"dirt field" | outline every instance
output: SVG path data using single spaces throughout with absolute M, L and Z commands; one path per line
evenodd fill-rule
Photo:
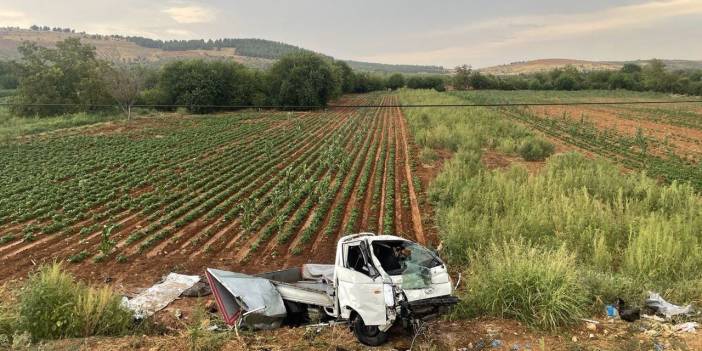
M 169 119 L 143 119 L 127 123 L 112 123 L 29 139 L 5 147 L 14 151 L 6 156 L 5 164 L 15 171 L 5 175 L 22 181 L 6 184 L 0 192 L 14 203 L 4 211 L 0 228 L 0 281 L 22 277 L 37 265 L 55 260 L 67 260 L 67 268 L 80 279 L 95 282 L 109 281 L 125 291 L 150 285 L 169 271 L 200 274 L 208 267 L 255 272 L 312 262 L 332 262 L 336 240 L 345 233 L 369 231 L 398 234 L 432 246 L 436 244 L 432 225 L 425 229 L 427 204 L 423 199 L 428 177 L 415 172 L 414 147 L 400 109 L 346 109 L 307 113 L 240 113 L 214 117 L 188 117 Z M 395 104 L 392 96 L 353 96 L 347 103 L 363 103 L 375 99 L 379 103 Z M 35 176 L 19 178 L 19 172 Z M 57 228 L 54 233 L 40 229 Z

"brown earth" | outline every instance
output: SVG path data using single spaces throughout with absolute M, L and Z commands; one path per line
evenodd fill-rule
M 513 320 L 481 318 L 471 320 L 451 321 L 435 321 L 427 323 L 416 337 L 399 328 L 391 328 L 389 342 L 372 350 L 435 350 L 439 351 L 472 350 L 520 351 L 525 350 L 563 351 L 580 350 L 623 350 L 627 351 L 650 350 L 702 350 L 702 336 L 698 333 L 668 333 L 665 327 L 644 321 L 632 323 L 602 320 L 590 330 L 585 322 L 572 328 L 556 334 L 535 331 Z M 317 351 L 340 350 L 369 350 L 357 341 L 346 325 L 337 326 L 284 328 L 272 331 L 240 332 L 238 337 L 232 332 L 225 334 L 219 332 L 220 343 L 211 342 L 222 350 L 313 350 Z M 180 321 L 171 316 L 176 309 L 183 308 L 182 304 L 169 309 L 170 332 L 166 335 L 156 336 L 135 336 L 116 338 L 103 338 L 71 339 L 47 343 L 42 349 L 47 350 L 169 350 L 182 349 L 193 342 L 183 328 L 191 323 L 189 310 L 182 310 L 183 316 Z
M 372 163 L 371 175 L 365 197 L 361 199 L 351 196 L 345 207 L 344 216 L 338 231 L 328 239 L 322 232 L 329 219 L 328 213 L 318 233 L 314 234 L 309 248 L 310 254 L 295 256 L 289 250 L 304 226 L 284 245 L 276 245 L 276 233 L 260 247 L 256 254 L 249 254 L 251 245 L 259 234 L 244 234 L 239 219 L 235 218 L 211 237 L 195 241 L 203 233 L 221 220 L 222 215 L 208 220 L 197 219 L 174 231 L 168 238 L 142 252 L 138 248 L 143 239 L 127 243 L 127 238 L 134 232 L 147 227 L 150 223 L 148 219 L 131 210 L 126 210 L 100 222 L 96 230 L 80 237 L 78 231 L 93 224 L 89 219 L 74 225 L 71 233 L 58 235 L 38 235 L 34 242 L 13 241 L 0 245 L 0 281 L 23 279 L 30 270 L 43 263 L 66 260 L 71 256 L 84 251 L 90 255 L 81 263 L 66 263 L 66 267 L 80 279 L 90 282 L 111 281 L 113 285 L 128 288 L 138 288 L 151 285 L 162 276 L 172 271 L 193 274 L 203 273 L 205 267 L 215 267 L 252 273 L 282 268 L 307 262 L 331 262 L 334 256 L 335 244 L 349 220 L 350 212 L 355 208 L 361 209 L 357 227 L 359 231 L 368 231 L 371 217 L 378 221 L 383 219 L 378 214 L 383 207 L 376 203 L 376 213 L 371 215 L 373 176 L 378 162 Z M 396 160 L 388 160 L 388 165 L 395 163 L 397 181 L 395 185 L 396 201 L 401 201 L 401 182 L 405 182 L 409 189 L 410 210 L 406 210 L 400 205 L 395 207 L 399 228 L 409 237 L 436 245 L 434 228 L 427 229 L 426 224 L 431 222 L 431 211 L 424 197 L 428 182 L 438 171 L 438 164 L 432 176 L 418 168 L 417 173 L 422 181 L 421 193 L 414 189 L 411 180 L 415 171 L 410 167 L 416 151 L 400 110 L 378 109 L 367 137 L 378 141 L 377 149 L 370 149 L 367 154 L 355 155 L 360 163 L 370 156 L 377 161 L 381 144 L 392 140 L 397 146 Z M 196 117 L 178 116 L 174 118 L 141 118 L 130 121 L 112 122 L 57 132 L 50 137 L 80 133 L 109 137 L 113 134 L 147 133 L 145 137 L 158 137 L 159 130 L 166 128 L 189 128 Z M 289 162 L 324 144 L 324 137 L 351 118 L 357 118 L 357 109 L 345 108 L 327 112 L 295 113 L 293 119 L 301 121 L 315 119 L 320 120 L 319 129 L 283 158 L 275 169 L 280 170 Z M 117 251 L 98 264 L 94 262 L 101 239 L 102 225 L 110 221 L 121 224 L 110 236 L 115 242 Z M 226 149 L 235 149 L 254 140 L 250 138 L 237 140 L 205 152 L 198 159 L 205 163 Z M 154 191 L 159 184 L 150 184 L 130 191 L 125 196 L 135 197 Z M 267 122 L 268 114 L 261 114 L 271 130 L 284 131 L 289 123 Z M 364 102 L 367 96 L 360 95 L 343 98 L 342 103 Z M 0 229 L 0 236 L 20 230 L 21 226 L 11 225 Z M 342 186 L 337 194 L 330 211 L 340 200 Z M 352 194 L 358 192 L 359 173 Z M 99 213 L 110 209 L 97 207 L 93 212 Z M 270 178 L 256 180 L 256 184 L 262 184 Z M 350 174 L 343 179 L 337 179 L 345 185 Z M 308 223 L 314 211 L 310 212 L 304 222 Z M 178 164 L 173 164 L 173 170 L 178 174 Z M 350 153 L 352 144 L 347 144 L 346 149 Z M 387 103 L 392 103 L 392 99 L 386 98 Z M 277 176 L 275 170 L 270 177 Z M 117 252 L 121 258 L 117 263 Z
M 662 144 L 666 139 L 678 156 L 698 160 L 702 155 L 702 130 L 654 122 L 643 119 L 635 120 L 623 118 L 617 109 L 604 107 L 564 106 L 547 106 L 532 109 L 532 111 L 542 116 L 555 119 L 567 118 L 572 121 L 578 122 L 582 120 L 594 124 L 598 129 L 608 130 L 631 137 L 636 135 L 639 128 L 646 137 L 654 138 L 659 145 L 653 145 L 651 152 L 664 157 L 667 153 Z

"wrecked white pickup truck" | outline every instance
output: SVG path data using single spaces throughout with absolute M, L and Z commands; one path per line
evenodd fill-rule
M 458 302 L 457 298 L 451 295 L 453 288 L 446 266 L 433 252 L 418 244 L 396 236 L 363 233 L 343 237 L 337 244 L 335 265 L 310 264 L 284 270 L 254 275 L 249 275 L 207 268 L 207 277 L 221 312 L 227 323 L 257 329 L 277 328 L 283 323 L 302 323 L 312 321 L 349 321 L 352 329 L 359 341 L 370 346 L 380 345 L 387 340 L 387 332 L 392 325 L 401 322 L 405 328 L 411 329 L 418 321 L 426 320 L 439 315 Z

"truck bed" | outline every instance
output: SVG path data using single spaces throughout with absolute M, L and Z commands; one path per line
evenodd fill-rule
M 332 308 L 334 304 L 333 300 L 330 295 L 330 291 L 333 290 L 330 284 L 328 272 L 333 272 L 334 265 L 303 265 L 303 267 L 295 267 L 283 270 L 264 273 L 255 276 L 270 280 L 279 292 L 283 300 Z

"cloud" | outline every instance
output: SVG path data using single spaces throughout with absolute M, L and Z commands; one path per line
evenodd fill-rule
M 702 14 L 702 0 L 681 0 L 659 1 L 654 0 L 640 4 L 614 7 L 603 10 L 577 14 L 566 14 L 517 16 L 494 18 L 465 25 L 426 33 L 426 39 L 451 38 L 448 42 L 466 41 L 470 45 L 450 45 L 436 49 L 407 52 L 393 52 L 360 58 L 366 60 L 400 63 L 406 62 L 423 63 L 431 63 L 451 61 L 468 62 L 494 53 L 505 48 L 526 47 L 533 44 L 561 40 L 571 40 L 598 35 L 605 39 L 607 32 L 645 27 L 678 17 Z M 477 39 L 461 40 L 468 37 Z
M 188 30 L 178 29 L 166 29 L 165 32 L 167 34 L 175 36 L 183 37 L 192 36 L 193 34 L 192 32 Z
M 184 5 L 182 6 L 175 6 L 163 10 L 163 12 L 169 15 L 174 20 L 179 23 L 185 24 L 202 23 L 210 22 L 214 20 L 215 16 L 214 12 L 210 9 L 199 5 Z
M 4 9 L 0 9 L 0 23 L 4 26 L 14 26 L 27 27 L 31 24 L 28 16 L 24 12 L 12 10 Z

